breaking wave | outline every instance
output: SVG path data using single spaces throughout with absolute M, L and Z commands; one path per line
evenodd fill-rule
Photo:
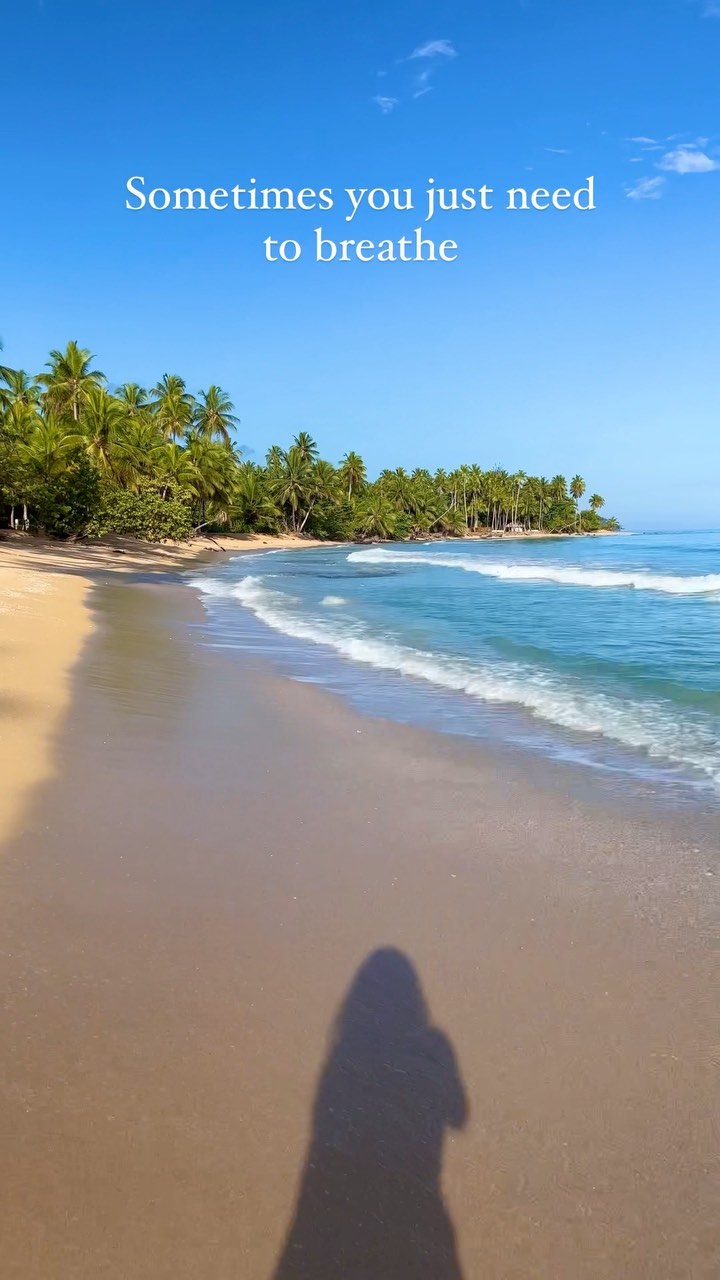
M 546 564 L 518 563 L 473 559 L 459 555 L 433 554 L 398 551 L 381 548 L 370 548 L 365 550 L 351 552 L 348 556 L 349 561 L 373 564 L 420 564 L 461 570 L 511 582 L 535 581 L 590 588 L 627 588 L 652 591 L 675 595 L 688 595 L 720 593 L 720 573 L 692 576 L 654 574 L 644 570 L 621 571 Z
M 195 579 L 195 585 L 207 595 L 231 598 L 252 611 L 264 624 L 286 635 L 312 643 L 326 645 L 351 661 L 412 677 L 443 689 L 460 692 L 488 704 L 514 705 L 547 722 L 578 733 L 601 736 L 629 748 L 645 752 L 649 757 L 679 766 L 691 766 L 720 784 L 720 745 L 715 720 L 701 713 L 678 722 L 677 709 L 658 701 L 638 702 L 598 691 L 570 679 L 564 680 L 531 665 L 518 662 L 485 663 L 414 648 L 388 636 L 373 635 L 363 624 L 331 621 L 300 612 L 297 600 L 268 586 L 262 577 L 249 576 L 234 584 L 210 578 Z M 352 553 L 351 558 L 374 556 L 374 551 Z

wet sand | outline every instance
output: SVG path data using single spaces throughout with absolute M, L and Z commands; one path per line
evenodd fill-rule
M 52 773 L 54 765 L 50 740 L 69 704 L 69 677 L 91 629 L 91 615 L 85 604 L 91 584 L 118 575 L 171 572 L 189 562 L 214 559 L 218 552 L 239 552 L 273 548 L 296 549 L 318 545 L 316 540 L 296 536 L 232 535 L 221 539 L 200 537 L 188 543 L 147 544 L 132 538 L 115 537 L 85 542 L 64 542 L 0 530 L 0 779 L 0 842 L 17 828 L 31 789 Z
M 24 1280 L 183 1279 L 374 1280 L 618 1280 L 710 1280 L 720 1269 L 718 1122 L 717 842 L 712 833 L 656 820 L 650 811 L 602 808 L 498 765 L 489 754 L 445 739 L 358 717 L 327 694 L 277 677 L 257 663 L 203 647 L 201 607 L 183 587 L 109 583 L 92 594 L 96 626 L 73 678 L 73 703 L 55 743 L 56 776 L 39 789 L 0 865 L 1 976 L 9 998 L 2 1029 L 5 1192 L 0 1223 L 5 1275 Z
M 187 544 L 149 545 L 130 538 L 107 539 L 85 544 L 52 540 L 0 530 L 0 778 L 0 841 L 8 838 L 19 824 L 32 788 L 52 774 L 55 762 L 51 739 L 70 703 L 70 675 L 93 625 L 86 600 L 93 582 L 110 575 L 173 569 L 208 554 L 209 543 L 200 540 Z

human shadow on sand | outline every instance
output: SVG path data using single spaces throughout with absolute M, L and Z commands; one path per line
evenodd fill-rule
M 312 1138 L 302 1174 L 296 1209 L 273 1280 L 462 1280 L 453 1227 L 442 1199 L 440 1181 L 445 1130 L 463 1128 L 469 1111 L 451 1043 L 441 1030 L 431 1025 L 418 975 L 408 957 L 390 947 L 374 952 L 358 970 L 339 1012 L 315 1099 Z

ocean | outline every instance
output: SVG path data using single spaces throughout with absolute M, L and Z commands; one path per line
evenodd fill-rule
M 720 800 L 720 533 L 658 534 L 596 538 L 440 542 L 247 553 L 226 560 L 211 576 L 194 575 L 207 611 L 209 643 L 263 655 L 289 676 L 326 686 L 364 712 L 543 754 L 683 794 Z

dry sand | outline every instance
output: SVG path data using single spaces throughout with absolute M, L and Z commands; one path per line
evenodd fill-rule
M 89 583 L 84 577 L 70 574 L 62 577 L 39 566 L 29 566 L 25 555 L 0 543 L 0 774 L 3 783 L 0 792 L 0 843 L 15 827 L 30 788 L 52 773 L 51 735 L 69 704 L 69 673 L 79 654 L 90 624 L 85 602 Z
M 360 1280 L 715 1280 L 719 1272 L 717 840 L 682 814 L 677 824 L 653 809 L 627 810 L 606 791 L 602 805 L 576 798 L 557 769 L 546 784 L 467 745 L 361 718 L 318 690 L 270 676 L 258 661 L 207 648 L 196 640 L 201 607 L 183 587 L 109 582 L 92 593 L 95 629 L 75 678 L 73 704 L 57 743 L 60 771 L 39 791 L 0 867 L 0 930 L 8 1007 L 1 1027 L 6 1178 L 0 1217 L 4 1272 L 11 1280 Z

